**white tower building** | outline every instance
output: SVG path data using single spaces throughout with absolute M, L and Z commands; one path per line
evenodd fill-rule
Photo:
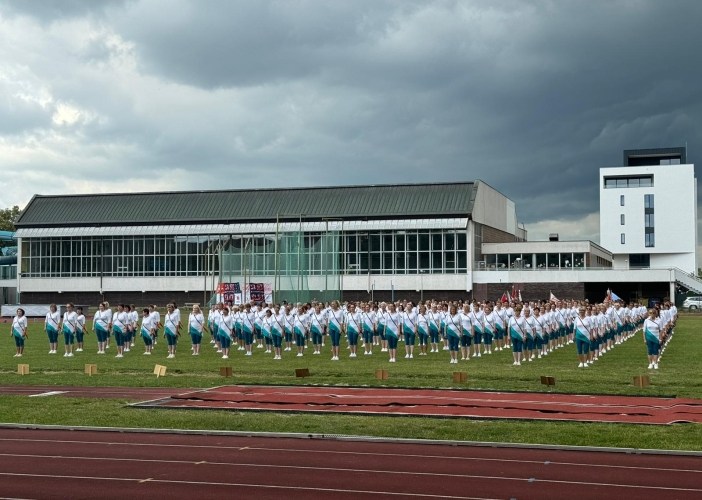
M 600 244 L 613 254 L 613 268 L 649 268 L 653 269 L 676 268 L 694 275 L 697 269 L 696 255 L 697 233 L 697 198 L 694 165 L 687 163 L 686 148 L 624 150 L 624 167 L 600 168 Z

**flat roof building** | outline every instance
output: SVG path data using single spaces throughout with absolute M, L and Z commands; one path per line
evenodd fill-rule
M 547 241 L 527 241 L 527 233 L 518 223 L 515 202 L 482 181 L 439 183 L 146 193 L 34 196 L 17 222 L 18 255 L 17 294 L 19 303 L 73 302 L 92 305 L 102 300 L 140 304 L 173 301 L 204 304 L 212 299 L 221 283 L 252 289 L 254 285 L 270 292 L 275 302 L 342 299 L 496 299 L 513 288 L 522 292 L 524 300 L 545 299 L 552 293 L 563 298 L 602 300 L 609 287 L 623 298 L 674 296 L 678 287 L 702 293 L 702 283 L 696 279 L 696 180 L 684 148 L 624 151 L 625 166 L 599 169 L 601 241 L 563 241 L 555 234 Z

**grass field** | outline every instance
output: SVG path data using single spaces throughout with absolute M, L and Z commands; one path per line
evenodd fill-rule
M 233 350 L 228 363 L 220 358 L 209 344 L 203 345 L 201 357 L 190 356 L 189 338 L 183 338 L 177 359 L 166 360 L 166 347 L 161 340 L 151 357 L 143 356 L 140 342 L 124 359 L 114 359 L 114 347 L 104 356 L 97 356 L 94 336 L 88 337 L 86 351 L 71 358 L 48 354 L 47 340 L 40 323 L 30 324 L 26 353 L 20 362 L 30 364 L 31 375 L 17 376 L 13 344 L 7 324 L 5 340 L 0 343 L 0 384 L 184 387 L 207 387 L 232 383 L 279 384 L 327 384 L 357 386 L 438 387 L 481 389 L 547 391 L 539 382 L 539 375 L 555 376 L 558 392 L 663 395 L 685 397 L 702 397 L 701 342 L 702 318 L 683 317 L 679 320 L 675 337 L 660 363 L 660 370 L 650 374 L 652 386 L 642 391 L 633 387 L 631 377 L 648 372 L 645 348 L 640 334 L 605 355 L 590 369 L 578 369 L 574 346 L 563 347 L 543 359 L 517 367 L 511 366 L 511 354 L 503 351 L 458 365 L 449 365 L 447 352 L 406 360 L 401 355 L 395 364 L 388 363 L 386 353 L 375 352 L 371 357 L 362 355 L 348 360 L 342 347 L 341 361 L 332 363 L 328 345 L 322 355 L 296 358 L 293 353 L 285 353 L 282 361 L 276 361 L 257 348 L 251 358 Z M 195 412 L 175 410 L 139 410 L 123 407 L 126 401 L 0 396 L 0 422 L 181 428 L 335 433 L 426 438 L 679 449 L 702 449 L 702 425 L 647 426 L 624 424 L 597 424 L 450 420 L 419 418 L 290 415 L 223 412 Z M 450 376 L 455 369 L 468 372 L 468 383 L 454 385 Z M 372 377 L 376 368 L 388 368 L 391 378 L 381 382 Z M 83 373 L 84 363 L 98 363 L 99 375 L 90 377 Z M 151 374 L 156 363 L 168 366 L 168 375 L 158 379 Z M 224 379 L 218 375 L 220 366 L 233 366 L 234 378 Z M 310 368 L 311 378 L 295 379 L 294 368 Z

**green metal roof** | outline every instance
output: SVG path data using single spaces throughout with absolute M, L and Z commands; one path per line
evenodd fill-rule
M 275 221 L 278 215 L 283 219 L 296 219 L 301 214 L 305 220 L 328 218 L 361 219 L 366 218 L 418 218 L 460 216 L 468 216 L 472 210 L 477 182 L 455 182 L 451 183 L 380 185 L 328 187 L 209 191 L 72 195 L 50 196 L 35 195 L 16 223 L 16 227 L 31 227 L 202 223 L 258 221 Z

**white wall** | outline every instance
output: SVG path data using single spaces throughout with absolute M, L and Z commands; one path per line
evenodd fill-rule
M 667 268 L 676 267 L 690 273 L 695 269 L 695 253 L 683 253 L 679 254 L 651 254 L 651 268 Z
M 665 269 L 639 269 L 599 270 L 529 270 L 473 271 L 473 278 L 475 283 L 503 283 L 507 284 L 518 283 L 574 283 L 593 282 L 597 283 L 604 282 L 666 282 L 675 281 L 673 272 Z
M 472 287 L 472 276 L 470 272 L 460 274 L 384 275 L 343 275 L 343 290 L 370 290 L 374 282 L 376 290 L 390 290 L 393 285 L 396 290 L 455 290 L 471 291 Z M 146 278 L 124 277 L 103 277 L 102 292 L 136 291 L 184 291 L 195 292 L 212 289 L 212 282 L 209 278 L 206 285 L 203 277 L 154 277 Z M 100 278 L 22 278 L 21 283 L 21 292 L 100 292 Z M 332 289 L 339 286 L 339 278 L 330 276 L 325 286 L 325 276 L 310 276 L 307 281 L 308 290 L 322 290 L 326 288 Z M 273 283 L 273 276 L 247 276 L 246 281 L 258 283 Z M 244 283 L 243 276 L 226 277 L 227 281 Z M 284 278 L 281 282 L 281 290 L 290 289 Z M 215 277 L 215 288 L 219 278 Z
M 517 225 L 516 210 L 514 202 L 495 189 L 481 181 L 477 181 L 478 188 L 471 216 L 474 221 L 497 229 L 515 235 L 517 231 Z
M 600 244 L 620 258 L 615 258 L 615 263 L 620 266 L 623 260 L 628 258 L 628 254 L 650 253 L 652 268 L 655 254 L 691 254 L 690 258 L 675 257 L 660 259 L 661 266 L 665 262 L 676 262 L 687 272 L 695 272 L 697 207 L 695 188 L 694 165 L 662 165 L 635 167 L 600 168 Z M 652 175 L 654 178 L 652 187 L 604 189 L 604 178 L 611 176 Z M 654 194 L 655 247 L 645 247 L 644 194 Z M 620 195 L 625 195 L 625 206 L 620 206 Z M 620 214 L 625 214 L 625 225 L 620 224 Z M 624 232 L 626 236 L 625 244 L 621 244 L 620 236 Z

